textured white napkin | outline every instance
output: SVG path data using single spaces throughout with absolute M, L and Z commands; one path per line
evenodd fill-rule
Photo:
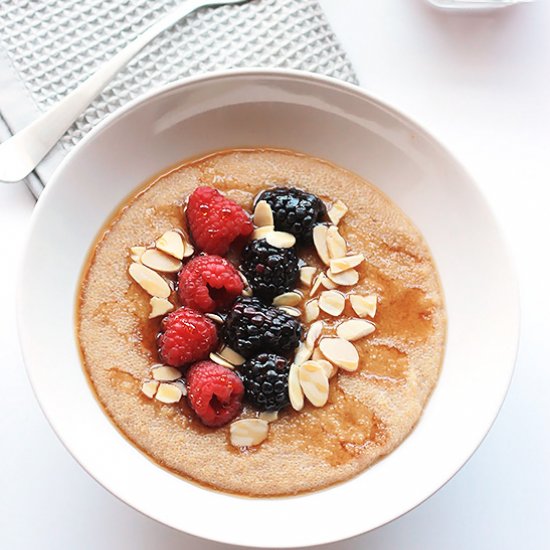
M 248 4 L 204 9 L 191 15 L 155 39 L 121 72 L 69 130 L 27 182 L 36 196 L 63 156 L 95 125 L 104 117 L 142 93 L 182 77 L 219 69 L 242 67 L 284 67 L 314 71 L 352 82 L 357 82 L 352 67 L 327 21 L 317 0 L 254 0 Z M 0 0 L 0 140 L 22 128 L 81 82 L 100 65 L 160 16 L 178 4 L 177 0 Z

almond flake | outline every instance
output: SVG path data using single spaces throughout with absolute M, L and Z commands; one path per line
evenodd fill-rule
M 225 346 L 222 350 L 218 352 L 218 355 L 233 365 L 242 365 L 246 360 L 245 358 L 229 347 Z
M 217 364 L 232 370 L 236 367 L 234 365 L 224 358 L 222 357 L 217 353 L 211 352 L 209 355 L 210 360 Z
M 251 288 L 244 288 L 241 294 L 243 296 L 247 297 L 251 297 L 253 296 L 253 292 Z
M 312 353 L 312 347 L 308 346 L 306 342 L 302 342 L 298 347 L 294 359 L 294 363 L 298 366 L 309 359 Z
M 332 281 L 323 273 L 321 279 L 321 284 L 324 288 L 328 290 L 332 290 L 336 289 L 338 285 L 336 284 Z
M 313 278 L 317 270 L 315 267 L 309 266 L 305 266 L 300 269 L 300 279 L 301 283 L 307 287 L 311 287 L 313 280 Z
M 317 224 L 313 229 L 313 241 L 318 255 L 321 260 L 324 264 L 329 265 L 330 261 L 330 258 L 327 245 L 327 240 L 328 226 L 321 224 Z
M 259 419 L 269 423 L 276 421 L 278 418 L 278 411 L 263 411 L 259 413 L 258 417 Z
M 292 364 L 290 368 L 288 380 L 289 398 L 291 405 L 295 411 L 299 411 L 303 409 L 304 403 L 304 397 L 302 389 L 300 384 L 299 377 L 299 372 L 300 368 L 297 364 Z
M 165 298 L 160 298 L 153 296 L 150 300 L 150 304 L 151 310 L 149 315 L 149 319 L 164 315 L 174 309 L 173 305 L 170 301 Z
M 318 318 L 320 313 L 319 303 L 320 302 L 316 299 L 308 301 L 305 305 L 305 321 L 310 322 L 314 321 Z
M 265 235 L 266 242 L 272 246 L 279 248 L 291 248 L 295 245 L 296 241 L 295 236 L 289 233 L 278 231 L 274 231 Z
M 313 350 L 312 357 L 311 355 L 312 360 L 317 361 L 321 359 L 324 360 L 325 358 L 321 351 L 320 351 L 318 347 L 317 347 Z
M 296 306 L 302 301 L 303 297 L 302 293 L 294 292 L 286 292 L 274 298 L 273 303 L 274 306 Z
M 369 335 L 375 331 L 375 325 L 369 321 L 362 319 L 352 319 L 343 322 L 338 325 L 336 333 L 340 337 L 350 341 L 354 341 Z
M 154 397 L 157 390 L 159 386 L 159 382 L 155 380 L 151 380 L 143 383 L 141 389 L 142 393 L 151 399 Z
M 332 316 L 339 316 L 343 312 L 345 305 L 345 296 L 339 292 L 334 290 L 326 291 L 321 293 L 319 301 L 319 305 L 320 309 Z
M 323 338 L 320 342 L 319 347 L 326 359 L 345 370 L 351 372 L 357 370 L 359 363 L 359 355 L 354 345 L 348 341 L 342 338 Z
M 157 249 L 147 249 L 142 255 L 140 259 L 142 264 L 156 271 L 171 273 L 178 272 L 182 266 L 182 262 L 172 256 L 170 256 Z
M 170 404 L 179 402 L 183 394 L 180 388 L 176 385 L 168 383 L 161 383 L 158 388 L 155 399 L 161 402 L 166 404 Z
M 173 385 L 177 387 L 182 392 L 182 396 L 187 396 L 187 388 L 184 381 L 183 382 L 182 378 L 171 383 L 171 385 Z
M 262 200 L 256 204 L 254 211 L 253 220 L 254 225 L 258 227 L 273 226 L 274 222 L 272 210 L 270 205 L 266 201 Z
M 278 309 L 279 309 L 290 315 L 294 317 L 300 317 L 302 312 L 298 309 L 294 307 L 286 306 L 279 306 Z
M 172 382 L 181 378 L 182 376 L 181 372 L 176 368 L 169 366 L 161 365 L 157 365 L 152 367 L 152 373 L 153 379 L 162 382 Z
M 327 277 L 323 273 L 319 273 L 315 279 L 312 286 L 310 290 L 310 296 L 314 296 L 320 287 L 322 283 L 324 278 L 326 278 Z
M 324 325 L 323 321 L 315 321 L 310 327 L 307 333 L 306 340 L 306 346 L 312 349 L 314 348 L 317 341 L 321 335 Z
M 330 280 L 340 286 L 351 286 L 356 285 L 359 279 L 359 275 L 358 271 L 352 268 L 342 272 L 336 274 L 332 273 L 330 269 L 327 271 L 327 275 Z
M 140 263 L 141 257 L 146 250 L 147 250 L 146 247 L 140 246 L 135 246 L 130 248 L 131 256 L 130 256 L 133 262 Z
M 169 285 L 158 273 L 143 265 L 138 263 L 132 263 L 129 268 L 129 274 L 143 289 L 151 295 L 161 298 L 167 298 L 170 296 L 171 292 Z
M 265 238 L 268 234 L 273 233 L 275 230 L 273 225 L 267 225 L 255 229 L 252 234 L 252 238 L 253 240 L 257 240 Z
M 341 200 L 337 200 L 328 212 L 328 216 L 331 221 L 334 225 L 338 225 L 341 220 L 348 211 L 348 207 Z
M 331 259 L 342 258 L 346 256 L 347 250 L 347 244 L 344 238 L 340 234 L 337 227 L 335 225 L 328 227 L 327 236 L 327 246 L 329 255 Z
M 334 377 L 338 371 L 338 367 L 337 367 L 328 361 L 328 360 L 320 358 L 321 359 L 314 359 L 314 361 L 322 367 L 325 372 L 326 376 L 330 379 Z
M 337 274 L 355 267 L 362 263 L 365 259 L 363 254 L 356 254 L 358 255 L 347 256 L 343 258 L 332 259 L 330 262 L 330 269 L 333 274 Z
M 372 318 L 375 316 L 377 308 L 377 296 L 375 295 L 361 296 L 363 295 L 350 295 L 349 300 L 350 298 L 351 305 L 353 309 L 358 316 L 362 318 L 368 315 Z
M 195 251 L 194 247 L 189 242 L 185 242 L 184 245 L 184 249 L 183 258 L 187 258 L 193 255 Z
M 218 324 L 222 324 L 224 323 L 224 319 L 221 315 L 214 313 L 205 313 L 205 316 L 214 322 Z
M 264 441 L 267 437 L 269 429 L 269 424 L 264 420 L 258 418 L 254 419 L 245 419 L 234 422 L 230 425 L 230 440 L 232 445 L 236 447 L 246 447 L 258 445 Z
M 323 367 L 314 361 L 307 361 L 300 366 L 299 373 L 299 379 L 301 387 L 306 398 L 316 407 L 321 407 L 325 405 L 328 399 L 329 393 L 329 385 L 328 378 Z
M 156 242 L 156 248 L 180 260 L 184 258 L 185 247 L 183 239 L 180 233 L 173 231 L 166 231 Z

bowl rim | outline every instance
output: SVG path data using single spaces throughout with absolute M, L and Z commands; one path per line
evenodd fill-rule
M 515 314 L 511 321 L 515 336 L 508 366 L 506 383 L 498 399 L 498 405 L 491 413 L 491 419 L 476 442 L 470 445 L 465 461 L 448 474 L 446 480 L 435 488 L 426 490 L 420 500 L 412 507 L 407 505 L 377 526 L 366 530 L 361 528 L 349 529 L 345 536 L 337 535 L 330 539 L 314 540 L 301 547 L 327 544 L 350 539 L 380 528 L 418 507 L 448 483 L 472 457 L 491 429 L 501 409 L 509 389 L 514 373 L 519 344 L 520 314 L 519 286 L 515 267 L 512 261 L 508 242 L 483 191 L 462 163 L 451 151 L 424 126 L 387 101 L 359 86 L 331 77 L 307 71 L 291 69 L 246 68 L 211 71 L 205 74 L 182 78 L 163 86 L 157 87 L 139 96 L 107 116 L 96 126 L 68 153 L 55 170 L 32 213 L 24 245 L 22 258 L 19 268 L 21 273 L 28 260 L 27 253 L 37 220 L 47 201 L 41 199 L 49 195 L 61 179 L 66 166 L 93 139 L 120 118 L 154 98 L 188 86 L 229 79 L 265 78 L 299 80 L 316 85 L 323 85 L 341 92 L 351 93 L 360 99 L 373 103 L 396 118 L 405 122 L 419 134 L 436 147 L 452 162 L 473 185 L 485 207 L 492 217 L 494 227 L 497 231 L 502 251 L 509 268 L 509 277 L 513 287 L 513 296 L 508 296 L 507 301 L 512 304 Z M 129 501 L 115 489 L 104 485 L 72 452 L 70 444 L 64 440 L 40 395 L 26 349 L 25 336 L 26 331 L 22 306 L 24 289 L 19 275 L 16 292 L 16 319 L 19 341 L 27 374 L 34 394 L 44 415 L 59 440 L 85 471 L 111 494 L 135 510 L 162 524 L 200 539 L 236 545 L 244 547 L 244 543 L 211 533 L 207 536 L 203 533 L 195 532 L 192 526 L 183 529 L 139 508 L 137 504 Z M 259 548 L 274 548 L 267 540 L 265 545 L 253 545 Z M 281 548 L 294 548 L 294 544 L 276 544 Z M 303 499 L 313 492 L 297 496 Z

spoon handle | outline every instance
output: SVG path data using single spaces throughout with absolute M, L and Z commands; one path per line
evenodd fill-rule
M 66 131 L 112 79 L 118 71 L 122 68 L 145 46 L 160 33 L 172 26 L 185 16 L 202 7 L 218 5 L 243 3 L 244 0 L 184 0 L 181 4 L 154 23 L 107 62 L 102 65 L 80 85 L 30 124 L 0 145 L 0 181 L 11 183 L 22 180 L 32 171 L 63 135 Z

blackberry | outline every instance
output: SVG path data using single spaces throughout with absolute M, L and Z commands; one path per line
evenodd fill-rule
M 299 276 L 299 261 L 294 248 L 277 248 L 267 243 L 264 239 L 251 241 L 243 250 L 242 257 L 241 270 L 247 279 L 255 295 L 264 300 L 270 302 L 276 296 L 294 288 Z
M 294 188 L 289 188 L 280 187 L 264 191 L 258 196 L 257 201 L 264 200 L 270 205 L 273 213 L 275 229 L 293 234 L 302 244 L 309 244 L 312 240 L 312 232 L 314 225 L 323 219 L 326 214 L 326 208 L 322 200 L 313 194 Z
M 291 354 L 299 344 L 302 334 L 302 326 L 298 320 L 279 309 L 264 305 L 259 299 L 250 297 L 240 297 L 235 303 L 227 315 L 222 331 L 223 338 L 229 347 L 247 358 L 261 352 L 274 352 L 284 355 Z
M 288 387 L 288 377 L 290 369 L 290 362 L 285 358 L 275 354 L 262 353 L 246 361 L 239 369 L 245 388 L 245 398 L 258 409 L 268 411 L 277 411 L 289 404 Z

